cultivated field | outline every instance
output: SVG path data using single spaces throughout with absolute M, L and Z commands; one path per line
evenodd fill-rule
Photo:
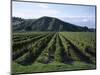
M 76 70 L 91 69 L 95 69 L 96 67 L 96 41 L 95 32 L 20 32 L 18 33 L 13 33 L 13 35 L 12 40 L 13 38 L 12 45 L 12 72 L 15 73 L 25 73 L 38 72 L 59 71 Z

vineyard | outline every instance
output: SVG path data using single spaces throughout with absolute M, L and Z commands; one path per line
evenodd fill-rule
M 96 67 L 96 36 L 95 32 L 20 32 L 18 33 L 13 33 L 12 38 L 12 67 L 13 73 L 23 73 L 38 72 L 42 72 L 59 71 L 78 70 L 89 69 L 95 69 Z

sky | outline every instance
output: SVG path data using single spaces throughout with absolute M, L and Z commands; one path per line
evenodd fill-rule
M 66 22 L 67 22 L 80 26 L 86 26 L 90 28 L 95 28 L 95 16 L 96 18 L 95 13 L 96 13 L 95 10 L 95 6 L 90 6 L 76 5 L 60 4 L 54 4 L 42 3 L 26 2 L 13 2 L 12 5 L 12 16 L 19 17 L 27 19 L 35 19 L 45 16 L 55 17 L 60 19 Z

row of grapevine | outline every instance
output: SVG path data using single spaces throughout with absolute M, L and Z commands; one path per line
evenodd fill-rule
M 90 56 L 91 58 L 91 54 L 94 58 L 96 53 L 95 52 L 96 47 L 95 49 L 96 46 L 95 45 L 96 40 L 95 39 L 95 33 L 89 32 L 75 32 L 77 33 L 73 32 L 67 32 L 69 33 L 65 32 L 67 33 L 62 32 L 61 34 L 63 35 L 69 40 L 82 51 L 82 52 L 87 54 L 87 56 Z M 88 51 L 88 54 L 87 53 Z
M 79 58 L 74 51 L 74 50 L 71 46 L 69 42 L 65 40 L 65 39 L 61 34 L 60 37 L 64 48 L 67 55 L 71 60 L 76 60 L 74 61 L 79 60 L 81 60 Z
M 94 55 L 91 55 L 92 53 L 95 54 L 95 50 L 92 51 L 91 48 L 90 51 L 88 48 L 86 52 L 86 47 L 88 46 L 88 42 L 92 40 L 94 40 L 90 43 L 93 44 L 94 41 L 95 43 L 95 39 L 93 35 L 88 35 L 88 33 L 85 34 L 85 32 L 81 37 L 81 34 L 77 32 L 74 34 L 74 32 L 59 32 L 61 33 L 57 32 L 54 32 L 50 33 L 40 33 L 40 35 L 37 34 L 36 36 L 32 34 L 30 34 L 30 36 L 31 38 L 24 40 L 16 42 L 13 43 L 13 60 L 18 63 L 24 65 L 29 65 L 35 63 L 39 63 L 48 64 L 54 62 L 64 63 L 67 64 L 71 64 L 75 61 L 82 61 L 88 63 L 92 63 L 96 60 L 95 59 Z M 86 39 L 82 39 L 83 36 Z M 91 46 L 89 43 L 90 49 L 92 45 Z M 23 36 L 19 35 L 17 36 L 21 36 L 21 37 Z M 77 36 L 75 36 L 76 33 Z M 90 40 L 88 39 L 91 38 Z M 32 37 L 33 36 L 35 37 Z M 86 41 L 87 40 L 89 41 Z
M 17 42 L 22 41 L 33 38 L 37 36 L 44 34 L 42 33 L 22 33 L 24 34 L 20 33 L 19 34 L 17 33 L 12 35 L 14 36 L 12 38 L 14 43 Z M 46 34 L 48 33 L 43 33 Z
M 54 55 L 56 47 L 55 46 L 56 42 L 56 38 L 57 34 L 55 34 L 52 38 L 50 42 L 49 42 L 47 46 L 41 54 L 37 60 L 37 62 L 43 63 L 47 64 L 52 62 L 54 59 Z
M 16 60 L 16 62 L 24 65 L 28 65 L 33 63 L 41 53 L 47 45 L 47 44 L 53 36 L 55 34 L 48 34 L 46 37 L 42 38 L 41 39 L 36 41 L 35 43 L 31 45 L 30 49 L 27 53 L 27 55 L 26 53 L 24 58 L 21 58 L 21 57 Z M 22 55 L 22 57 L 23 57 L 23 56 Z M 23 59 L 23 60 L 22 61 L 22 59 Z
M 72 50 L 69 51 L 72 51 L 73 50 L 74 52 L 71 52 L 74 53 L 80 60 L 85 61 L 85 62 L 92 63 L 93 62 L 91 58 L 89 55 L 87 55 L 87 53 L 82 50 L 81 49 L 78 44 L 75 43 L 75 41 L 72 41 L 71 38 L 68 38 L 67 36 L 64 35 L 62 35 L 66 39 L 67 42 L 69 42 L 70 45 L 70 48 L 72 48 Z M 67 37 L 67 38 L 66 38 Z M 74 38 L 74 37 L 73 37 Z M 77 42 L 77 41 L 76 42 Z
M 55 58 L 55 62 L 63 62 L 62 54 L 63 50 L 63 47 L 62 47 L 60 42 L 59 35 L 57 35 L 56 41 L 56 45 Z
M 41 35 L 39 36 L 38 36 L 29 40 L 23 41 L 17 42 L 19 43 L 14 43 L 13 46 L 13 52 L 12 57 L 13 55 L 13 60 L 17 59 L 19 57 L 30 50 L 31 46 L 31 44 L 35 43 L 36 41 L 45 37 L 45 36 L 49 36 L 47 35 Z
M 30 43 L 35 41 L 47 35 L 48 34 L 42 34 L 44 35 L 39 35 L 33 38 L 24 40 L 23 42 L 23 40 L 18 42 L 13 42 L 13 51 L 16 51 L 24 47 L 26 47 L 26 45 L 30 44 Z

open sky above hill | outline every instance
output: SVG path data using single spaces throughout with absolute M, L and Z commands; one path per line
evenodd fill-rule
M 95 28 L 95 12 L 96 14 L 95 10 L 95 6 L 86 6 L 80 5 L 82 6 L 78 5 L 69 5 L 65 4 L 67 5 L 63 4 L 52 4 L 42 3 L 26 2 L 13 2 L 12 5 L 13 3 L 12 8 L 12 16 L 25 18 L 26 19 L 38 18 L 44 16 L 46 16 L 55 17 L 67 22 L 71 22 L 70 23 L 82 26 L 86 26 L 90 28 Z

